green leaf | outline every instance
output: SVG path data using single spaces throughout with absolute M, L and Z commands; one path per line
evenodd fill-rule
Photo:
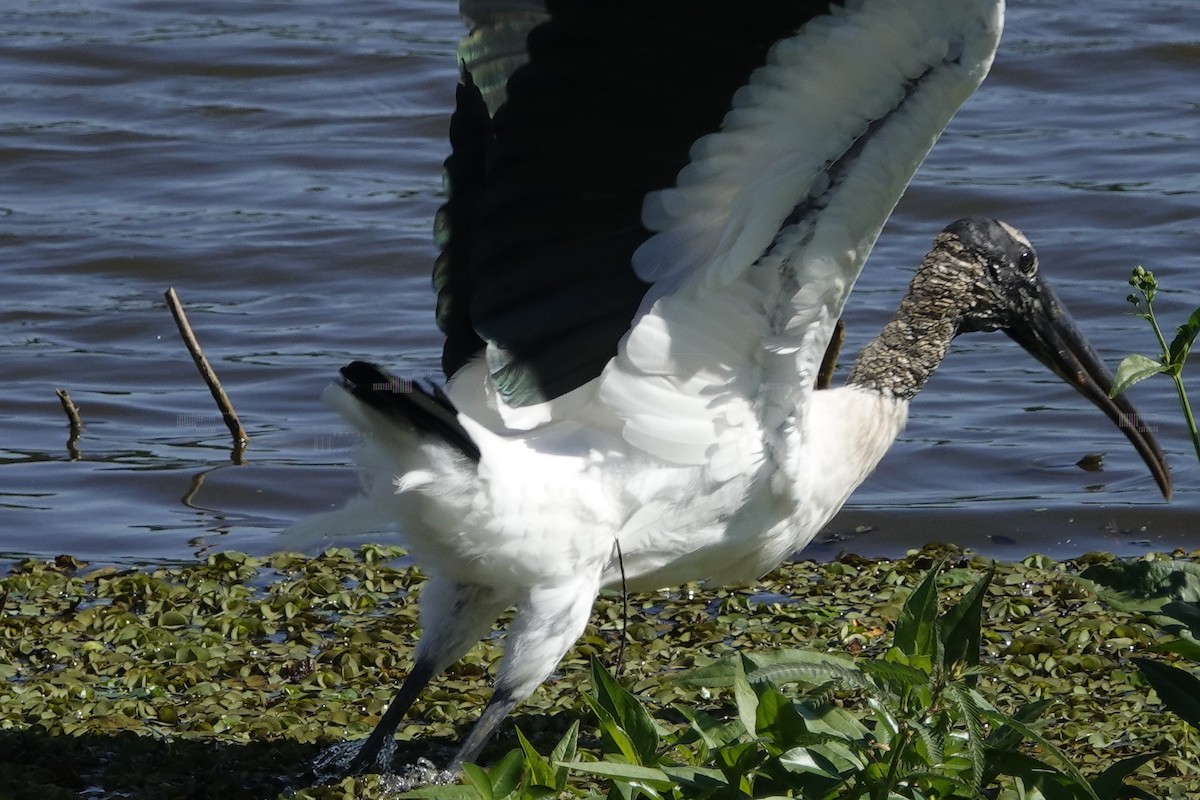
M 616 751 L 628 761 L 635 764 L 638 760 L 638 754 L 630 736 L 619 724 L 614 718 L 611 712 L 603 706 L 597 698 L 591 695 L 584 695 L 583 698 L 597 718 L 601 734 L 603 755 L 607 756 Z
M 1200 308 L 1197 308 L 1191 315 L 1187 322 L 1177 328 L 1177 334 L 1169 346 L 1169 356 L 1171 364 L 1181 367 L 1186 362 L 1191 347 L 1198 334 L 1200 334 Z
M 1195 661 L 1200 661 L 1200 642 L 1192 638 L 1181 638 L 1158 643 L 1145 649 L 1149 652 L 1164 654 L 1171 654 Z
M 767 755 L 757 742 L 750 741 L 730 746 L 715 752 L 714 757 L 715 764 L 724 774 L 730 785 L 738 785 L 745 782 L 746 776 L 762 763 Z
M 860 666 L 862 673 L 884 683 L 893 692 L 899 694 L 902 690 L 929 685 L 930 680 L 930 674 L 922 669 L 897 661 L 874 660 L 876 661 L 864 661 Z
M 1186 671 L 1144 658 L 1133 658 L 1134 662 L 1168 709 L 1176 714 L 1193 727 L 1200 729 L 1200 680 Z
M 757 687 L 758 701 L 756 711 L 756 730 L 760 736 L 768 737 L 781 750 L 786 750 L 809 738 L 809 732 L 804 720 L 797 711 L 794 702 L 772 687 L 762 684 Z
M 643 704 L 633 695 L 618 684 L 594 657 L 591 662 L 596 702 L 610 714 L 613 722 L 625 732 L 634 751 L 630 758 L 636 763 L 645 764 L 654 763 L 659 740 L 653 720 Z
M 464 763 L 462 766 L 464 776 L 477 793 L 482 800 L 495 800 L 495 795 L 492 788 L 492 782 L 484 769 L 472 763 Z
M 560 764 L 561 762 L 572 761 L 576 759 L 579 727 L 579 721 L 575 720 L 551 752 L 549 758 L 550 764 Z M 550 784 L 560 793 L 565 789 L 568 777 L 568 770 L 564 767 L 555 767 L 554 782 Z
M 572 761 L 561 764 L 575 771 L 596 775 L 616 781 L 641 784 L 659 791 L 666 791 L 674 787 L 674 781 L 662 770 L 658 768 L 607 761 L 595 762 Z
M 780 765 L 789 772 L 803 774 L 813 774 L 839 781 L 841 775 L 834 764 L 813 748 L 809 747 L 796 747 L 785 752 L 779 758 Z
M 759 701 L 757 695 L 746 678 L 745 673 L 746 663 L 738 662 L 739 673 L 735 677 L 733 692 L 739 718 L 745 728 L 747 735 L 752 738 L 757 735 L 757 708 Z
M 1079 788 L 1092 800 L 1098 800 L 1096 794 L 1080 771 L 1060 749 L 1046 738 L 1035 728 L 1014 718 L 1009 718 L 993 710 L 982 710 L 981 715 L 996 725 L 1002 725 L 1012 728 L 1026 738 L 1040 746 L 1044 752 L 1053 757 L 1061 766 L 1058 772 Z M 1007 753 L 1008 757 L 1016 753 Z
M 986 739 L 986 748 L 989 755 L 988 764 L 982 779 L 982 785 L 990 785 L 999 772 L 998 762 L 1001 754 L 1015 752 L 1025 737 L 1018 731 L 1009 725 L 1003 724 L 995 727 Z M 1055 704 L 1055 700 L 1048 698 L 1024 704 L 1014 716 L 1015 721 L 1029 725 L 1035 723 L 1047 709 Z
M 487 776 L 491 783 L 491 787 L 494 798 L 499 800 L 508 796 L 515 790 L 520 783 L 524 764 L 522 749 L 515 748 L 494 764 L 487 771 Z
M 966 744 L 972 768 L 972 788 L 982 788 L 986 767 L 985 741 L 983 718 L 985 713 L 994 709 L 974 690 L 958 685 L 947 686 L 947 696 L 959 711 L 967 730 Z
M 740 723 L 731 723 L 727 721 L 718 719 L 707 713 L 682 704 L 677 703 L 672 705 L 674 709 L 690 722 L 691 728 L 704 744 L 709 748 L 714 750 L 738 739 L 742 732 Z
M 927 573 L 923 580 L 906 599 L 897 622 L 895 637 L 895 646 L 908 657 L 925 656 L 936 662 L 937 587 L 935 582 L 943 564 L 939 561 Z
M 1123 359 L 1118 366 L 1114 378 L 1114 384 L 1109 393 L 1109 397 L 1114 397 L 1126 391 L 1135 384 L 1156 374 L 1168 372 L 1168 367 L 1159 361 L 1140 354 L 1132 354 Z
M 1132 598 L 1165 599 L 1187 602 L 1200 602 L 1200 564 L 1188 561 L 1163 559 L 1150 561 L 1138 560 L 1117 561 L 1089 566 L 1080 576 L 1113 590 L 1120 595 L 1115 598 L 1105 597 L 1106 601 L 1126 601 Z M 1138 604 L 1132 607 L 1143 611 L 1160 609 L 1164 605 L 1160 602 L 1155 604 Z
M 980 653 L 980 636 L 983 600 L 995 574 L 995 567 L 993 564 L 985 576 L 981 579 L 962 597 L 960 601 L 941 618 L 938 627 L 938 634 L 942 643 L 944 666 L 959 665 L 970 668 L 978 665 Z
M 528 740 L 518 726 L 516 730 L 521 749 L 524 754 L 526 786 L 546 786 L 551 787 L 555 785 L 555 771 L 550 761 L 541 755 Z
M 663 766 L 663 771 L 675 782 L 682 785 L 692 787 L 700 787 L 708 789 L 715 787 L 727 786 L 728 782 L 724 775 L 721 771 L 714 768 L 687 765 Z
M 1109 767 L 1092 781 L 1092 786 L 1100 800 L 1117 800 L 1125 786 L 1125 779 L 1144 764 L 1159 754 L 1154 752 L 1149 752 L 1125 759 L 1114 764 Z
M 1081 794 L 1090 797 L 1096 797 L 1094 791 L 1088 783 L 1075 781 L 1052 766 L 1032 756 L 1016 751 L 989 753 L 989 763 L 995 774 L 1011 775 L 1022 790 L 1018 797 L 1040 800 L 1078 800 Z
M 1200 637 L 1200 603 L 1175 601 L 1164 605 L 1161 610 L 1162 614 L 1170 617 L 1184 624 L 1194 637 Z
M 867 685 L 860 670 L 860 665 L 851 658 L 842 655 L 813 651 L 788 651 L 784 659 L 774 660 L 764 665 L 757 666 L 744 675 L 752 684 L 767 683 L 776 687 L 792 682 L 800 682 L 812 685 L 819 685 L 832 680 L 844 689 L 863 688 Z

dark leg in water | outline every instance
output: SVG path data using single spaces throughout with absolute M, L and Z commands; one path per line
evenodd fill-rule
M 393 736 L 405 714 L 435 674 L 431 664 L 418 661 L 404 682 L 386 711 L 370 735 L 351 762 L 349 768 L 350 774 L 362 774 L 375 764 L 380 752 L 384 746 Z

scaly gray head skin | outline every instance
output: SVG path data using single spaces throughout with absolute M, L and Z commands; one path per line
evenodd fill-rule
M 933 248 L 924 258 L 897 313 L 880 334 L 863 349 L 848 378 L 848 384 L 905 400 L 912 399 L 944 358 L 954 337 L 961 333 L 1001 330 L 1104 412 L 1122 430 L 1149 467 L 1165 498 L 1171 497 L 1171 482 L 1164 456 L 1131 404 L 1123 397 L 1108 398 L 1113 377 L 1089 345 L 1041 275 L 1036 252 L 1021 232 L 1001 221 L 969 217 L 952 223 L 936 237 Z

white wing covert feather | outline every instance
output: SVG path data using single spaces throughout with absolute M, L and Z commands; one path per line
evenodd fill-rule
M 634 253 L 634 271 L 652 284 L 634 325 L 601 378 L 598 398 L 624 422 L 624 437 L 632 444 L 671 463 L 705 464 L 731 428 L 745 424 L 748 414 L 769 430 L 801 412 L 841 309 L 888 215 L 950 117 L 986 76 L 1000 32 L 1004 4 L 986 0 L 948 0 L 915 8 L 901 0 L 866 0 L 816 20 L 772 48 L 766 63 L 736 95 L 720 131 L 698 139 L 675 187 L 647 195 L 642 222 L 656 233 Z

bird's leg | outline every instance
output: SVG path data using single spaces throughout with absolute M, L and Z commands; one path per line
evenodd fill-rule
M 513 600 L 508 594 L 502 596 L 488 587 L 458 583 L 435 575 L 423 586 L 421 596 L 421 621 L 423 633 L 416 649 L 414 667 L 373 731 L 349 765 L 348 772 L 354 774 L 361 773 L 375 766 L 380 752 L 393 735 L 408 709 L 431 680 L 462 657 L 473 645 L 489 633 L 496 618 Z
M 464 763 L 473 763 L 508 714 L 522 698 L 516 697 L 497 688 L 494 692 L 491 700 L 447 768 L 452 772 L 458 772 Z
M 525 601 L 520 603 L 506 638 L 506 653 L 502 663 L 492 699 L 451 763 L 450 770 L 458 770 L 464 762 L 473 762 L 512 708 L 529 695 L 551 674 L 567 651 L 584 632 L 599 586 L 599 574 L 586 580 L 533 589 Z
M 362 774 L 375 764 L 381 750 L 394 733 L 404 715 L 425 687 L 435 675 L 432 662 L 417 661 L 384 714 L 368 738 L 355 755 L 348 768 L 349 774 Z

